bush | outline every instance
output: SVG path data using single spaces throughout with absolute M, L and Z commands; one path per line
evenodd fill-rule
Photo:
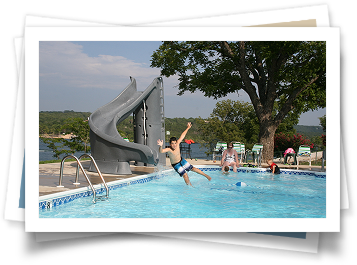
M 315 146 L 314 145 L 310 140 L 306 138 L 302 135 L 298 133 L 298 134 L 291 135 L 283 133 L 279 133 L 274 135 L 274 151 L 284 151 L 288 148 L 292 148 L 297 152 L 299 148 L 299 146 L 304 145 L 309 145 L 311 149 Z
M 320 138 L 322 139 L 323 146 L 326 147 L 326 135 L 322 134 Z

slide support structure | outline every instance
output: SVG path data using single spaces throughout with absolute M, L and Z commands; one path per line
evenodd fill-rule
M 131 77 L 131 83 L 112 101 L 93 112 L 89 119 L 90 131 L 91 153 L 102 173 L 125 175 L 132 174 L 130 167 L 130 162 L 134 162 L 138 166 L 153 166 L 159 163 L 166 166 L 166 156 L 158 152 L 157 139 L 165 139 L 164 100 L 164 95 L 162 78 L 158 77 L 142 92 L 137 92 L 135 79 Z M 131 115 L 133 113 L 134 123 L 134 142 L 128 142 L 124 140 L 117 130 L 116 125 L 124 120 Z M 91 163 L 89 170 L 94 171 L 94 167 Z

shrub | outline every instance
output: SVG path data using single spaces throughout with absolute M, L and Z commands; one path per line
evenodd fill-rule
M 304 145 L 309 145 L 311 149 L 315 146 L 314 145 L 310 140 L 306 138 L 302 135 L 298 133 L 298 134 L 291 135 L 287 134 L 280 132 L 282 133 L 275 134 L 274 139 L 274 151 L 283 151 L 287 149 L 288 148 L 293 148 L 297 153 L 299 146 Z
M 322 134 L 320 138 L 322 139 L 323 145 L 325 148 L 326 146 L 326 135 Z

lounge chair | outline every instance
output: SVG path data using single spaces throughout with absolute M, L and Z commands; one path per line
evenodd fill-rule
M 191 153 L 192 149 L 191 151 L 191 144 L 187 144 L 185 147 L 182 142 L 181 144 L 180 142 L 180 151 L 181 155 L 183 158 L 187 158 L 189 157 L 192 161 Z M 185 154 L 185 157 L 184 156 Z
M 299 164 L 299 162 L 301 158 L 305 157 L 309 157 L 309 165 L 311 169 L 311 151 L 310 146 L 302 145 L 301 147 L 300 145 L 297 155 L 297 167 Z
M 245 144 L 243 143 L 241 143 L 241 156 L 240 163 L 244 163 L 243 162 L 246 158 L 246 153 Z
M 247 156 L 248 158 L 249 154 L 252 154 L 252 162 L 257 163 L 258 161 L 258 165 L 260 165 L 262 160 L 262 156 L 263 144 L 258 143 L 254 145 L 251 151 L 248 152 Z
M 238 142 L 234 142 L 233 145 L 234 148 L 233 149 L 237 151 L 238 155 L 240 155 L 240 163 L 242 163 L 244 158 L 245 158 L 245 145 L 242 143 Z
M 222 157 L 222 155 L 223 151 L 227 149 L 227 143 L 219 142 L 217 142 L 215 149 L 213 151 L 213 161 L 217 160 L 217 157 Z

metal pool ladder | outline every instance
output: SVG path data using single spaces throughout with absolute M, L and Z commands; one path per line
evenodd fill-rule
M 77 163 L 77 167 L 75 183 L 72 184 L 77 185 L 81 184 L 78 182 L 79 174 L 79 168 L 80 168 L 88 183 L 93 193 L 93 203 L 96 203 L 96 192 L 85 171 L 80 161 L 83 157 L 89 157 L 92 161 L 96 169 L 98 174 L 102 181 L 106 189 L 106 198 L 110 197 L 109 196 L 109 190 L 107 185 L 94 159 L 91 155 L 87 154 L 83 154 L 78 159 L 76 156 L 72 155 L 68 155 L 63 158 L 61 163 L 60 170 L 59 185 L 56 187 L 64 187 L 62 185 L 63 171 L 64 163 L 66 159 L 71 157 L 75 159 Z

